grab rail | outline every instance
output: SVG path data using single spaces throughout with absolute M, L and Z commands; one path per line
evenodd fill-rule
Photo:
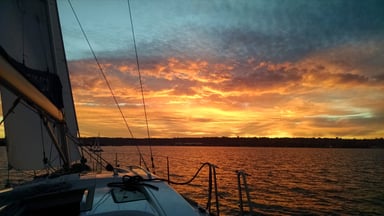
M 185 182 L 175 182 L 170 180 L 169 164 L 168 157 L 167 158 L 167 179 L 163 179 L 166 181 L 170 184 L 182 185 L 186 185 L 191 183 L 198 175 L 202 169 L 206 164 L 209 168 L 209 172 L 208 193 L 208 198 L 206 208 L 211 215 L 211 211 L 212 201 L 212 191 L 214 187 L 215 198 L 216 210 L 216 216 L 220 216 L 219 203 L 218 188 L 217 183 L 216 170 L 217 166 L 208 162 L 203 163 L 191 179 Z
M 249 191 L 248 185 L 246 181 L 246 176 L 248 176 L 250 175 L 241 170 L 237 170 L 236 173 L 237 173 L 238 185 L 240 208 L 240 215 L 244 215 L 243 200 L 243 196 L 242 191 L 244 186 L 245 193 L 246 191 L 246 196 L 248 204 L 250 214 L 253 215 L 253 211 Z M 243 184 L 242 185 L 241 179 L 243 180 Z

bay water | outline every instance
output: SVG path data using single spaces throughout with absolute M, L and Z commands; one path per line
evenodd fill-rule
M 255 214 L 268 215 L 384 215 L 384 149 L 313 148 L 273 148 L 251 147 L 212 147 L 190 146 L 155 146 L 151 147 L 123 146 L 104 146 L 102 156 L 112 164 L 122 167 L 134 164 L 146 166 L 162 178 L 167 179 L 168 169 L 170 181 L 183 182 L 190 180 L 204 162 L 208 162 L 216 166 L 216 176 L 218 188 L 219 208 L 221 215 L 236 215 L 240 214 L 237 171 L 241 170 L 248 174 L 246 180 L 248 184 L 252 210 Z M 209 167 L 203 168 L 197 177 L 188 185 L 171 185 L 182 194 L 196 201 L 205 208 L 208 200 Z M 5 148 L 0 146 L 0 166 L 1 184 L 5 182 L 7 177 Z M 244 189 L 243 191 L 244 211 L 250 211 Z M 213 192 L 212 197 L 212 210 L 215 211 L 215 197 Z M 145 165 L 140 159 L 140 153 L 145 160 Z M 151 151 L 154 159 L 152 164 L 150 157 Z

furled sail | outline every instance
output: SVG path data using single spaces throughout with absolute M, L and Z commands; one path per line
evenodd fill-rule
M 3 31 L 0 35 L 0 57 L 1 87 L 0 85 L 6 139 L 9 164 L 13 167 L 19 169 L 39 169 L 49 166 L 57 167 L 63 165 L 63 155 L 67 157 L 68 163 L 80 159 L 80 154 L 72 138 L 77 136 L 78 130 L 68 72 L 62 38 L 56 2 L 52 0 L 1 0 L 0 5 L 0 27 Z M 10 74 L 14 72 L 16 81 L 3 78 Z M 31 90 L 25 89 L 25 85 L 21 84 L 26 80 Z M 34 90 L 38 93 L 31 95 Z M 60 120 L 60 116 L 65 118 Z

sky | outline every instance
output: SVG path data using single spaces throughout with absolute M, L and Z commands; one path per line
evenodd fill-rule
M 302 137 L 377 138 L 384 136 L 384 0 L 235 0 L 153 1 L 131 0 L 130 4 L 150 137 L 210 137 L 214 136 L 237 137 Z M 68 1 L 58 1 L 59 11 L 80 132 L 80 136 L 135 137 L 139 138 L 148 136 L 127 0 L 92 1 L 70 0 L 72 5 L 121 109 L 120 113 L 118 108 L 92 54 Z M 127 130 L 121 112 L 126 120 L 132 135 Z

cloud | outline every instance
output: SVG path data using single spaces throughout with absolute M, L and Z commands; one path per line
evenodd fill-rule
M 270 1 L 244 2 L 238 3 L 226 1 L 219 3 L 202 4 L 195 3 L 187 4 L 183 7 L 174 7 L 171 3 L 166 13 L 162 13 L 157 6 L 138 7 L 139 12 L 135 13 L 137 17 L 137 40 L 140 56 L 183 56 L 189 59 L 203 58 L 208 60 L 228 58 L 233 59 L 245 59 L 251 57 L 257 57 L 264 61 L 280 62 L 289 61 L 295 61 L 313 52 L 351 41 L 362 40 L 368 36 L 376 35 L 380 38 L 383 34 L 384 25 L 382 21 L 384 17 L 379 9 L 383 2 L 378 1 L 364 2 L 339 2 L 325 3 L 321 1 L 297 1 L 286 3 Z M 148 12 L 154 15 L 150 18 L 145 17 Z
M 338 1 L 330 2 L 297 0 L 293 2 L 257 1 L 245 2 L 221 1 L 194 1 L 181 5 L 174 2 L 146 4 L 132 4 L 137 46 L 146 104 L 153 136 L 281 136 L 378 137 L 384 134 L 379 124 L 383 119 L 384 53 L 383 31 L 384 25 L 381 1 Z M 97 55 L 119 103 L 139 136 L 145 136 L 141 92 L 130 30 L 124 17 L 120 17 L 109 29 L 106 19 L 93 29 L 90 20 L 87 32 L 92 33 L 91 44 L 95 44 Z M 110 123 L 119 121 L 119 117 L 108 89 L 96 65 L 82 50 L 81 55 L 71 56 L 69 61 L 77 110 L 81 128 L 87 131 L 94 131 L 98 122 L 92 119 L 94 109 L 95 117 L 105 115 Z M 110 130 L 103 125 L 114 136 L 125 136 L 126 132 L 119 131 L 115 125 Z M 72 25 L 65 28 L 70 32 L 68 42 L 76 35 Z M 92 17 L 90 13 L 83 17 Z
M 347 45 L 310 54 L 299 61 L 277 63 L 250 58 L 243 61 L 213 62 L 175 57 L 153 60 L 143 59 L 142 73 L 144 82 L 144 88 L 151 133 L 154 137 L 169 136 L 261 136 L 348 137 L 379 137 L 382 132 L 379 125 L 383 117 L 383 99 L 382 88 L 375 77 L 381 72 L 376 63 L 372 65 L 364 61 L 362 65 L 353 58 L 366 58 L 370 55 L 380 55 L 380 51 L 357 55 L 352 52 L 360 49 L 350 49 Z M 106 115 L 111 124 L 121 120 L 108 95 L 107 89 L 102 87 L 103 81 L 95 81 L 89 73 L 96 74 L 92 61 L 70 62 L 72 78 L 77 107 L 81 113 L 88 112 L 85 116 L 80 114 L 79 121 L 85 121 L 81 128 L 96 128 L 97 121 L 92 120 L 92 113 L 101 116 Z M 119 102 L 123 105 L 123 110 L 132 122 L 132 127 L 141 137 L 145 132 L 141 99 L 135 65 L 132 61 L 119 59 L 103 60 L 108 78 L 111 82 Z M 125 132 L 119 132 L 115 126 L 115 131 L 107 130 L 117 136 L 124 136 Z M 93 113 L 95 104 L 104 107 Z M 336 51 L 338 55 L 332 55 Z M 348 57 L 348 61 L 343 59 Z
M 306 81 L 311 82 L 317 80 L 325 86 L 337 86 L 341 88 L 344 88 L 360 86 L 366 86 L 370 88 L 380 88 L 382 85 L 382 81 L 380 78 L 384 72 L 383 68 L 384 64 L 381 60 L 384 56 L 384 40 L 370 39 L 369 38 L 365 41 L 359 41 L 352 43 L 343 44 L 332 48 L 313 53 L 306 58 L 301 60 L 300 63 L 304 68 L 311 68 L 311 70 L 305 78 Z
M 183 136 L 276 136 L 382 137 L 383 133 L 384 111 L 384 25 L 383 0 L 353 1 L 294 0 L 290 1 L 192 1 L 181 3 L 171 0 L 166 2 L 146 2 L 132 1 L 133 20 L 144 92 L 151 132 L 154 137 Z M 123 113 L 136 136 L 146 136 L 140 84 L 137 68 L 126 1 L 116 2 L 87 2 L 73 2 L 77 14 Z M 87 136 L 96 136 L 99 132 L 106 136 L 130 136 L 97 64 L 90 58 L 92 55 L 67 2 L 59 2 L 60 16 L 74 97 L 81 133 Z

